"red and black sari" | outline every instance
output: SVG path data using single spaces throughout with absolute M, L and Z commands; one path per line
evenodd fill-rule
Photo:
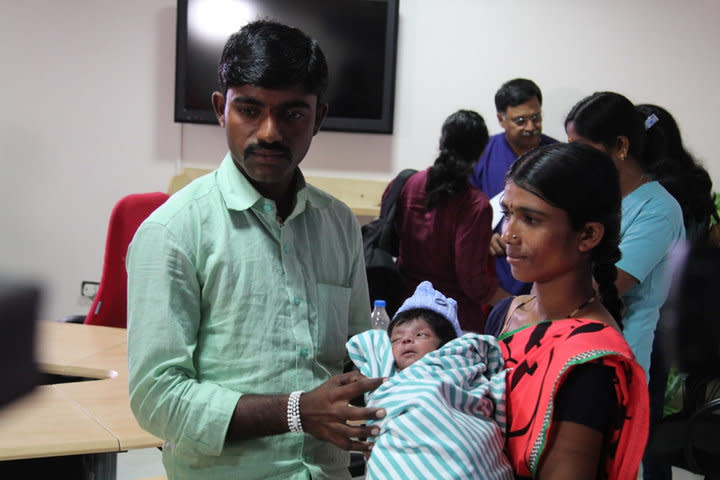
M 636 479 L 647 440 L 649 420 L 648 393 L 645 373 L 636 361 L 630 348 L 620 333 L 605 324 L 585 319 L 562 319 L 530 325 L 508 333 L 499 338 L 506 364 L 512 371 L 508 377 L 507 409 L 509 426 L 506 449 L 515 473 L 521 477 L 534 477 L 554 424 L 554 402 L 558 391 L 573 368 L 588 362 L 595 362 L 611 368 L 617 401 L 616 413 L 608 429 L 605 462 L 600 478 L 619 479 Z

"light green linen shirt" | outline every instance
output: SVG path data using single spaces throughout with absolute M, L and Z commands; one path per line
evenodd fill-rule
M 140 226 L 128 250 L 128 337 L 130 405 L 141 426 L 164 440 L 163 460 L 169 479 L 305 479 L 348 478 L 348 453 L 305 434 L 282 434 L 244 442 L 224 443 L 229 422 L 239 397 L 244 393 L 269 394 L 312 389 L 342 369 L 347 337 L 369 328 L 370 309 L 359 223 L 348 207 L 338 200 L 301 181 L 292 213 L 281 226 L 274 202 L 261 196 L 237 169 L 228 153 L 219 168 L 176 193 Z

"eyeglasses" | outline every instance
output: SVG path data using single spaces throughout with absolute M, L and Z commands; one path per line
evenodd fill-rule
M 527 123 L 529 121 L 533 122 L 535 125 L 542 122 L 542 114 L 543 113 L 539 112 L 529 116 L 521 116 L 510 118 L 510 121 L 514 123 L 517 127 L 524 127 Z M 506 118 L 503 114 L 504 120 Z

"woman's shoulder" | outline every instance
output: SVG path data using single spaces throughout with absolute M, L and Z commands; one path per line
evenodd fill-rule
M 477 208 L 486 208 L 490 206 L 490 200 L 488 196 L 482 191 L 469 185 L 466 191 L 466 195 L 471 203 Z
M 679 232 L 683 227 L 683 216 L 681 207 L 675 198 L 658 182 L 654 181 L 643 185 L 625 197 L 622 202 L 622 235 L 628 228 L 645 227 L 654 225 L 673 234 Z
M 643 211 L 667 216 L 682 215 L 682 211 L 680 206 L 676 199 L 657 181 L 652 181 L 642 185 L 626 196 L 623 200 L 623 211 L 630 207 Z
M 623 335 L 617 328 L 605 322 L 592 318 L 565 318 L 529 325 L 515 332 L 514 336 L 519 342 L 529 341 L 555 349 L 559 348 L 572 354 L 585 353 L 589 354 L 603 352 L 602 355 L 615 354 L 630 359 L 634 359 L 633 353 Z

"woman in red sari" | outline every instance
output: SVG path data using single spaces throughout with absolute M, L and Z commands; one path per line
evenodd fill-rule
M 485 331 L 499 338 L 506 364 L 512 371 L 508 377 L 507 409 L 509 426 L 506 444 L 507 453 L 518 478 L 561 479 L 636 479 L 647 438 L 648 424 L 648 396 L 645 375 L 623 337 L 621 318 L 622 303 L 614 284 L 616 275 L 615 262 L 620 258 L 619 239 L 621 198 L 617 171 L 609 157 L 591 147 L 577 144 L 556 144 L 538 148 L 519 158 L 508 173 L 502 204 L 504 211 L 503 239 L 507 244 L 507 258 L 516 279 L 534 283 L 530 294 L 506 299 L 498 303 L 490 314 Z

